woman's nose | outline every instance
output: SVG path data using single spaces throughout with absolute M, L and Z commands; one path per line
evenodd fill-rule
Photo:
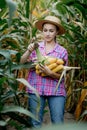
M 51 34 L 49 33 L 51 32 L 47 31 L 47 35 Z

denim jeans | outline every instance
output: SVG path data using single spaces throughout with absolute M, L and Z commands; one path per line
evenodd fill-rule
M 37 100 L 37 99 L 36 95 L 32 94 L 29 94 L 29 98 L 30 97 L 28 101 L 29 109 L 35 116 L 39 115 L 38 116 L 39 122 L 33 119 L 31 119 L 31 125 L 36 128 L 38 128 L 42 125 L 43 119 L 44 111 L 46 100 L 47 100 L 50 112 L 51 121 L 54 125 L 55 124 L 63 123 L 64 119 L 64 115 L 65 101 L 65 97 L 63 96 L 40 96 L 40 109 L 38 113 L 38 115 L 36 110 L 38 104 L 36 100 Z

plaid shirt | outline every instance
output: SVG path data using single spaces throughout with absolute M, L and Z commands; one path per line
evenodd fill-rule
M 59 86 L 58 85 L 58 89 L 55 94 L 55 89 L 58 82 L 58 79 L 54 79 L 50 77 L 44 77 L 37 75 L 35 71 L 34 70 L 30 70 L 28 75 L 28 79 L 27 79 L 31 86 L 32 86 L 38 91 L 39 95 L 44 95 L 48 96 L 55 95 L 59 95 L 66 96 L 65 86 L 64 83 L 64 79 L 62 79 L 62 80 Z M 67 52 L 65 48 L 61 46 L 57 43 L 56 44 L 52 51 L 50 51 L 47 55 L 45 49 L 44 42 L 40 42 L 39 45 L 39 49 L 41 53 L 45 56 L 48 55 L 46 56 L 51 56 L 63 59 L 66 63 L 65 65 L 69 64 L 68 63 L 68 56 Z M 33 62 L 36 57 L 36 53 L 37 52 L 33 51 L 30 56 L 30 58 Z M 27 90 L 29 93 L 33 93 L 31 90 L 27 89 Z

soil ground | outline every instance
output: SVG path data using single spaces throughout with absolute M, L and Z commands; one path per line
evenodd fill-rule
M 64 118 L 64 122 L 66 123 L 70 123 L 75 122 L 75 120 L 74 115 L 70 113 L 65 111 Z M 50 115 L 48 108 L 47 106 L 46 110 L 48 111 L 44 114 L 43 126 L 45 126 L 49 124 L 51 124 Z M 7 130 L 17 130 L 13 127 L 10 127 L 10 125 Z M 32 130 L 30 128 L 26 128 L 25 130 Z

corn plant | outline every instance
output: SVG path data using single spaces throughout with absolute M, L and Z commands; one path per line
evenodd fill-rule
M 61 37 L 59 37 L 60 42 L 62 42 L 62 46 L 63 45 L 67 48 L 69 55 L 69 64 L 73 66 L 79 66 L 82 68 L 78 71 L 75 71 L 73 76 L 73 80 L 72 81 L 72 76 L 70 76 L 71 78 L 71 82 L 68 87 L 67 90 L 67 95 L 68 93 L 66 107 L 69 111 L 75 111 L 75 108 L 77 104 L 80 105 L 78 103 L 81 93 L 83 87 L 85 82 L 87 81 L 87 63 L 86 59 L 87 55 L 87 14 L 86 16 L 87 10 L 87 2 L 84 0 L 79 0 L 75 1 L 73 0 L 67 1 L 69 0 L 63 0 L 57 1 L 55 0 L 56 2 L 54 6 L 53 5 L 54 10 L 52 10 L 52 13 L 56 15 L 61 18 L 62 22 L 66 29 L 66 34 Z M 75 113 L 80 110 L 76 108 L 76 112 Z M 79 113 L 79 117 L 80 115 L 82 113 Z M 85 100 L 85 96 L 83 100 Z
M 22 18 L 18 18 L 16 12 L 17 14 L 17 3 L 11 0 L 3 0 L 5 1 L 0 1 L 0 10 L 1 8 L 0 15 L 1 18 L 0 23 L 0 126 L 2 126 L 3 127 L 8 125 L 8 124 L 16 126 L 17 122 L 16 124 L 15 120 L 19 123 L 22 130 L 22 127 L 26 126 L 30 127 L 30 123 L 28 122 L 28 118 L 31 117 L 35 119 L 35 120 L 39 120 L 30 112 L 29 111 L 27 105 L 27 99 L 25 104 L 21 101 L 26 99 L 29 97 L 26 91 L 19 91 L 19 83 L 25 84 L 24 85 L 25 88 L 26 86 L 33 90 L 34 92 L 38 97 L 38 104 L 39 102 L 39 96 L 37 92 L 30 85 L 22 76 L 22 78 L 18 78 L 18 71 L 24 68 L 30 69 L 33 65 L 33 63 L 25 64 L 20 64 L 20 57 L 24 50 L 24 44 L 27 41 L 25 37 L 27 32 L 26 30 L 27 26 L 30 26 L 30 24 L 27 19 L 25 22 Z

